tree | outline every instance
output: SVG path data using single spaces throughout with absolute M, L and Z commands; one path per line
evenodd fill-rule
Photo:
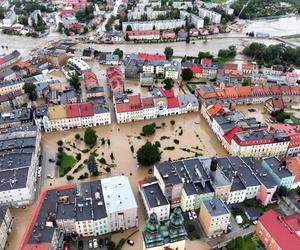
M 187 44 L 190 43 L 190 38 L 189 34 L 186 38 L 186 42 Z
M 28 26 L 28 17 L 24 15 L 22 15 L 18 17 L 18 22 L 23 25 L 26 26 Z
M 23 87 L 24 92 L 26 93 L 31 101 L 35 101 L 37 99 L 36 86 L 35 84 L 31 83 L 25 83 Z
M 157 124 L 153 123 L 151 124 L 150 124 L 143 126 L 142 130 L 144 135 L 147 136 L 153 135 L 155 133 L 156 129 L 156 125 Z
M 58 140 L 57 143 L 58 146 L 62 146 L 63 145 L 63 141 L 62 140 Z
M 200 59 L 206 58 L 213 59 L 213 55 L 212 55 L 208 52 L 201 52 L 201 50 L 198 54 L 198 58 L 200 62 L 202 60 Z
M 81 160 L 81 153 L 78 153 L 76 156 L 76 160 L 79 161 Z
M 138 163 L 144 166 L 149 166 L 154 164 L 159 161 L 160 161 L 161 157 L 161 153 L 157 147 L 150 142 L 146 142 L 142 147 L 138 149 L 137 154 L 137 159 Z
M 127 25 L 126 27 L 126 31 L 132 31 L 132 26 L 131 25 Z
M 96 145 L 97 141 L 97 137 L 96 132 L 94 129 L 90 128 L 86 128 L 84 135 L 84 141 L 87 145 L 92 146 Z
M 163 82 L 165 85 L 164 84 L 164 89 L 169 90 L 173 88 L 174 80 L 170 78 L 165 78 Z
M 109 173 L 111 172 L 111 169 L 108 165 L 105 169 L 106 172 Z
M 0 7 L 0 18 L 1 20 L 4 19 L 5 15 L 5 11 L 3 7 Z
M 208 25 L 210 22 L 210 18 L 206 16 L 205 18 L 204 16 L 204 26 Z
M 115 250 L 116 246 L 114 242 L 110 241 L 107 243 L 107 249 L 110 250 Z
M 130 147 L 131 152 L 134 153 L 134 146 L 132 144 Z
M 78 140 L 81 138 L 80 134 L 76 133 L 78 134 L 75 134 L 75 139 Z
M 70 87 L 71 85 L 75 90 L 79 90 L 80 86 L 80 81 L 78 76 L 77 75 L 73 75 L 69 80 Z
M 97 164 L 95 157 L 91 154 L 89 157 L 87 164 L 88 169 L 91 174 L 93 175 L 97 175 L 98 171 Z
M 125 36 L 125 41 L 129 41 L 130 39 L 129 38 L 129 34 L 127 32 Z
M 167 60 L 170 60 L 172 58 L 174 50 L 173 52 L 173 49 L 170 47 L 166 47 L 164 51 L 165 57 L 166 55 Z
M 240 236 L 236 238 L 236 248 L 238 249 L 242 249 L 244 244 L 244 238 Z
M 123 53 L 124 55 L 123 51 L 124 50 L 122 50 L 118 48 L 114 50 L 116 51 L 113 52 L 114 55 L 118 55 L 120 60 L 121 59 L 123 58 Z
M 288 194 L 288 189 L 284 186 L 280 186 L 277 191 L 278 196 L 281 197 L 286 197 Z
M 181 76 L 183 80 L 188 81 L 192 79 L 193 78 L 193 74 L 192 70 L 188 68 L 184 68 L 182 71 Z
M 173 127 L 175 124 L 175 120 L 171 120 L 170 123 Z
M 67 177 L 66 177 L 68 181 L 73 180 L 75 178 L 71 175 L 67 175 Z

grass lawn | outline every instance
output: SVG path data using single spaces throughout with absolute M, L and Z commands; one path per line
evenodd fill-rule
M 256 250 L 256 246 L 252 239 L 252 235 L 244 237 L 244 243 L 242 248 L 240 249 L 243 250 Z
M 59 170 L 60 177 L 62 177 L 70 171 L 75 164 L 76 162 L 75 158 L 71 155 L 69 155 L 64 152 L 62 152 L 62 156 Z

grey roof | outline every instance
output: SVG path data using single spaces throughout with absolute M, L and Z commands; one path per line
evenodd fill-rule
M 35 108 L 34 113 L 36 118 L 42 118 L 43 116 L 47 116 L 48 114 L 48 105 L 46 104 L 42 104 L 44 105 L 40 105 Z
M 16 109 L 6 113 L 1 113 L 0 116 L 0 124 L 4 124 L 9 123 L 7 124 L 13 123 L 17 123 L 30 122 L 32 119 L 32 112 L 30 108 L 19 108 L 21 109 Z
M 194 95 L 190 94 L 184 94 L 182 95 L 178 95 L 179 104 L 181 108 L 183 108 L 187 106 L 188 104 L 192 104 L 193 107 L 195 107 L 199 106 L 199 103 L 197 99 Z
M 142 188 L 141 187 L 141 192 L 145 193 L 144 194 L 144 196 L 149 207 L 152 208 L 167 205 L 169 204 L 158 183 L 156 179 L 156 182 L 148 183 L 144 184 Z
M 92 212 L 92 208 L 91 199 L 85 199 L 82 197 L 77 197 L 76 200 L 76 220 L 79 221 L 92 220 L 93 218 Z
M 203 202 L 209 213 L 212 217 L 214 217 L 224 215 L 229 215 L 230 213 L 228 209 L 221 199 L 212 199 L 210 200 L 204 200 Z
M 100 87 L 96 87 L 88 88 L 86 91 L 87 95 L 89 93 L 95 93 L 104 92 L 104 87 L 102 86 L 98 86 Z
M 94 103 L 93 107 L 95 115 L 96 114 L 108 113 L 110 112 L 108 106 L 105 105 L 105 106 L 101 104 L 97 103 Z
M 105 206 L 103 193 L 101 183 L 100 181 L 92 181 L 94 182 L 90 182 L 92 199 L 93 199 L 92 206 L 94 219 L 96 220 L 101 219 L 107 217 L 106 209 Z
M 292 175 L 292 174 L 287 167 L 281 165 L 283 164 L 281 162 L 277 157 L 273 156 L 271 157 L 265 158 L 262 160 L 268 164 L 268 165 L 272 170 L 279 178 L 284 178 L 293 176 Z
M 3 78 L 4 78 L 11 75 L 15 73 L 11 68 L 9 68 L 5 70 L 0 73 L 0 79 Z
M 248 219 L 252 220 L 256 220 L 257 219 L 261 216 L 261 212 L 256 209 L 255 207 L 246 207 L 245 206 L 244 211 Z
M 286 132 L 280 131 L 270 131 L 266 129 L 261 129 L 263 130 L 258 130 L 242 132 L 236 133 L 236 136 L 242 141 L 250 141 L 260 139 L 260 140 L 265 139 L 270 139 L 278 141 L 276 142 L 283 141 L 287 141 L 289 140 L 289 136 Z
M 228 158 L 224 157 L 226 158 L 218 158 L 218 166 L 223 172 L 227 178 L 231 183 L 231 190 L 232 192 L 241 190 L 245 190 L 246 188 L 240 179 L 237 175 L 237 170 L 235 170 L 231 167 L 231 163 Z
M 19 52 L 16 50 L 13 51 L 13 52 L 7 55 L 5 55 L 3 59 L 6 61 L 4 62 L 6 62 L 10 61 L 21 56 L 20 52 Z
M 56 219 L 63 219 L 61 220 L 68 219 L 74 219 L 76 215 L 75 210 L 74 212 L 75 196 L 75 192 L 74 188 L 70 188 L 70 189 L 61 190 L 57 191 L 57 195 L 55 199 L 52 202 L 57 204 L 56 217 Z M 64 197 L 62 196 L 67 196 L 68 198 L 68 202 L 64 203 L 65 202 L 59 202 L 59 197 Z
M 155 165 L 156 168 L 160 174 L 165 184 L 179 184 L 181 183 L 181 179 L 180 178 L 176 172 L 175 168 L 174 167 L 171 162 L 163 162 L 161 163 L 157 163 L 159 164 Z
M 0 225 L 1 225 L 4 219 L 7 212 L 8 208 L 7 206 L 1 206 L 0 209 Z
M 159 88 L 154 87 L 149 93 L 151 97 L 152 96 L 154 98 L 160 98 L 165 97 L 165 95 L 161 89 Z

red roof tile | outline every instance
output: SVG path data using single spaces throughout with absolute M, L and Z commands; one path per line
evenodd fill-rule
M 242 64 L 242 69 L 245 70 L 253 70 L 253 65 L 251 64 Z
M 223 65 L 223 69 L 226 70 L 237 70 L 238 69 L 238 65 L 237 64 L 233 64 L 227 63 Z
M 95 115 L 94 114 L 93 106 L 92 102 L 88 102 L 84 103 L 80 103 L 79 105 L 80 109 L 81 117 L 86 117 Z
M 292 158 L 287 159 L 287 164 L 288 168 L 292 173 L 295 177 L 295 182 L 300 182 L 300 155 L 297 156 Z
M 81 115 L 80 110 L 78 104 L 79 103 L 75 103 L 71 104 L 66 104 L 66 112 L 67 118 L 69 118 L 80 117 Z
M 231 144 L 231 142 L 234 136 L 237 132 L 242 132 L 243 130 L 240 126 L 236 126 L 224 134 L 224 137 L 226 141 L 230 144 Z
M 167 98 L 167 107 L 168 109 L 177 108 L 179 107 L 179 102 L 178 97 L 170 97 L 172 98 Z
M 206 65 L 212 65 L 212 59 L 208 58 L 202 58 L 201 61 L 202 66 L 203 64 Z
M 260 222 L 280 247 L 283 250 L 299 250 L 300 242 L 300 238 L 295 231 L 300 231 L 300 224 L 298 220 L 300 214 L 295 214 L 290 216 L 284 217 L 283 216 L 279 217 L 280 215 L 279 213 L 273 210 L 269 210 L 260 217 L 259 220 Z
M 165 55 L 157 54 L 140 53 L 139 53 L 138 52 L 138 57 L 139 59 L 150 60 L 166 60 L 166 56 Z
M 144 108 L 149 108 L 154 106 L 154 102 L 152 97 L 145 97 L 147 98 L 142 98 L 142 103 Z
M 201 65 L 197 64 L 192 64 L 192 65 L 188 67 L 193 73 L 194 74 L 201 74 L 203 71 L 203 69 Z

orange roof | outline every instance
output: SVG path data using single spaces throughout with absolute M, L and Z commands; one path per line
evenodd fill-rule
M 31 61 L 27 60 L 28 61 L 21 61 L 16 64 L 16 66 L 21 67 L 19 68 L 24 68 L 28 67 L 32 64 Z
M 252 96 L 252 94 L 251 87 L 249 86 L 240 86 L 238 87 L 237 88 L 237 92 L 239 97 L 247 97 Z
M 215 115 L 216 114 L 221 110 L 223 109 L 223 107 L 220 103 L 216 103 L 207 109 L 207 113 L 211 116 Z
M 228 98 L 237 98 L 238 96 L 238 94 L 235 87 L 227 87 L 223 90 L 225 91 L 225 96 Z

